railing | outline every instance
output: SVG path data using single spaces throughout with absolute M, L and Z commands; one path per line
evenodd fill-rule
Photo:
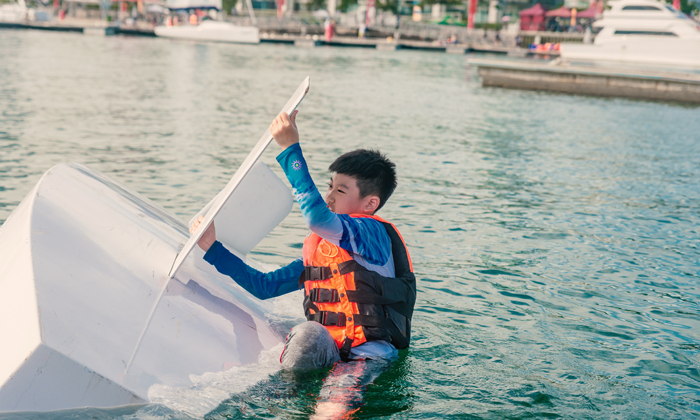
M 526 48 L 530 45 L 533 44 L 538 36 L 540 37 L 540 43 L 582 43 L 584 38 L 584 33 L 578 33 L 557 32 L 541 31 L 522 31 L 519 33 L 520 39 L 519 46 Z
M 474 29 L 470 30 L 462 26 L 428 24 L 402 20 L 400 27 L 400 33 L 402 38 L 434 41 L 435 40 L 444 42 L 450 39 L 456 39 L 457 43 L 474 45 L 493 46 L 514 47 L 516 42 L 516 37 L 512 34 L 505 31 L 499 31 L 491 29 Z
M 400 39 L 447 43 L 448 40 L 455 41 L 459 44 L 477 46 L 515 47 L 516 43 L 516 36 L 510 33 L 488 29 L 474 29 L 470 31 L 466 27 L 449 25 L 442 25 L 414 22 L 404 17 L 400 22 L 399 29 L 396 28 L 396 20 L 386 19 L 378 19 L 378 23 L 367 29 L 366 37 L 385 37 L 399 35 Z M 301 16 L 285 17 L 279 21 L 276 16 L 264 15 L 257 16 L 257 25 L 261 30 L 270 31 L 303 34 L 323 34 L 323 22 L 310 16 Z M 355 19 L 341 18 L 336 28 L 336 34 L 343 36 L 351 36 L 357 33 L 358 25 Z M 250 17 L 244 16 L 233 16 L 226 19 L 240 25 L 251 25 Z

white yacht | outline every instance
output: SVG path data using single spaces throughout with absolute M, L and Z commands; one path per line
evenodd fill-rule
M 7 23 L 23 23 L 27 18 L 27 8 L 24 0 L 20 0 L 16 3 L 0 4 L 0 22 Z
M 610 9 L 604 12 L 603 19 L 595 22 L 593 26 L 601 29 L 592 45 L 563 43 L 560 47 L 561 57 L 568 61 L 610 61 L 651 64 L 664 66 L 700 67 L 700 24 L 663 2 L 651 0 L 619 0 L 609 2 Z
M 247 43 L 256 44 L 260 42 L 259 29 L 253 26 L 238 26 L 230 23 L 217 21 L 204 21 L 198 25 L 162 26 L 155 27 L 155 34 L 160 37 L 164 37 L 193 40 L 238 43 Z

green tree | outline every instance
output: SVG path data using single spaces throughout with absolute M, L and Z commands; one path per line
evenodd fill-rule
M 681 0 L 680 4 L 681 6 L 681 12 L 682 12 L 689 15 L 696 15 L 699 11 L 700 13 L 700 9 L 695 1 L 691 0 Z M 666 0 L 667 3 L 672 4 L 673 4 L 673 0 Z
M 339 11 L 343 12 L 343 13 L 347 12 L 350 7 L 358 4 L 357 0 L 340 0 L 340 2 L 337 7 Z
M 308 10 L 313 10 L 311 11 L 325 9 L 327 8 L 327 4 L 326 0 L 312 0 L 308 3 L 307 4 Z
M 227 14 L 232 14 L 232 10 L 236 5 L 238 0 L 222 0 L 222 8 L 226 15 Z
M 399 10 L 399 1 L 397 0 L 377 0 L 376 5 L 377 9 L 384 11 L 389 11 L 395 14 L 398 14 Z

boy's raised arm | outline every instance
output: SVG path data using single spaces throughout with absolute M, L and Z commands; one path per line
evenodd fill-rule
M 346 215 L 339 215 L 330 211 L 308 172 L 307 166 L 299 144 L 299 135 L 295 120 L 297 111 L 290 117 L 284 113 L 280 114 L 269 127 L 273 137 L 283 150 L 277 159 L 285 173 L 293 188 L 294 195 L 300 206 L 302 214 L 307 225 L 314 233 L 348 251 L 359 255 L 374 264 L 384 265 L 391 256 L 391 243 L 380 223 L 370 219 L 356 219 Z

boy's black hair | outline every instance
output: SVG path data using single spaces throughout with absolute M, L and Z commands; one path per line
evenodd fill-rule
M 329 171 L 353 177 L 356 181 L 359 189 L 361 198 L 370 195 L 375 195 L 379 197 L 380 201 L 377 211 L 383 206 L 392 194 L 397 186 L 395 164 L 378 151 L 363 149 L 359 149 L 346 153 L 337 158 L 329 167 Z

